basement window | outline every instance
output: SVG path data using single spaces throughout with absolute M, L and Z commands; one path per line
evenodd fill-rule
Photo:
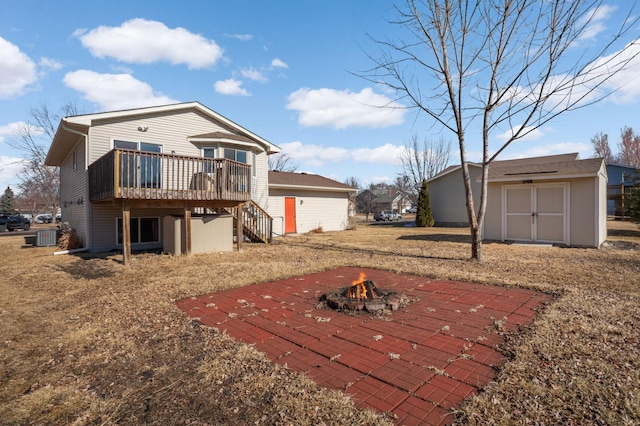
M 157 217 L 145 218 L 133 217 L 130 219 L 131 241 L 132 244 L 144 243 L 159 242 L 159 218 Z M 122 245 L 123 243 L 123 226 L 122 218 L 117 218 L 117 244 Z

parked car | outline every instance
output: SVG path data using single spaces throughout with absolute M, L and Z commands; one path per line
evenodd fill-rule
M 35 217 L 35 223 L 41 223 L 39 224 L 46 223 L 51 223 L 51 214 L 40 214 Z
M 27 218 L 21 215 L 12 215 L 0 214 L 0 231 L 3 232 L 6 230 L 13 231 L 17 229 L 21 229 L 27 231 L 29 230 L 31 225 L 31 221 Z
M 402 219 L 402 218 L 401 214 L 390 210 L 385 210 L 387 211 L 382 211 L 374 213 L 374 220 L 379 221 L 398 221 Z
M 35 221 L 37 223 L 51 223 L 52 221 L 52 215 L 50 214 L 41 214 L 36 216 Z M 61 220 L 61 215 L 57 215 L 56 217 L 56 221 L 58 224 Z

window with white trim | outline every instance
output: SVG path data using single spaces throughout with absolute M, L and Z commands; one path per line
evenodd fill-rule
M 224 158 L 236 161 L 247 164 L 247 151 L 240 150 L 229 148 L 224 148 Z
M 121 170 L 118 171 L 120 178 L 120 185 L 131 187 L 156 188 L 160 188 L 162 179 L 162 161 L 159 156 L 153 155 L 156 153 L 162 153 L 162 145 L 144 142 L 113 139 L 113 143 L 114 149 L 123 149 L 140 151 L 151 154 L 145 155 L 141 155 L 124 153 L 120 165 Z

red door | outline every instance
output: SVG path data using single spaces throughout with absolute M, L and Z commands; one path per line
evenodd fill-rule
M 285 228 L 284 230 L 285 234 L 290 233 L 296 233 L 296 199 L 292 197 L 285 197 Z

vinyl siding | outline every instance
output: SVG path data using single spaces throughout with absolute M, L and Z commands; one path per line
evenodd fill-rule
M 498 184 L 488 184 L 487 191 L 487 205 L 482 234 L 484 239 L 493 240 L 500 240 L 502 232 L 502 185 Z
M 93 206 L 92 210 L 93 236 L 92 250 L 97 251 L 107 251 L 115 249 L 121 249 L 122 245 L 117 245 L 117 218 L 122 218 L 122 210 L 119 206 L 98 204 Z M 162 248 L 162 244 L 164 231 L 163 226 L 163 218 L 168 215 L 177 216 L 183 216 L 185 212 L 181 209 L 155 209 L 151 208 L 139 209 L 131 208 L 131 218 L 140 218 L 138 217 L 152 218 L 157 217 L 159 220 L 159 241 L 154 243 L 145 243 L 131 244 L 134 250 Z
M 568 229 L 569 245 L 581 247 L 599 247 L 606 237 L 606 179 L 589 177 L 585 178 L 562 180 L 541 180 L 539 184 L 563 183 L 568 182 L 569 202 L 566 213 L 569 218 Z M 504 219 L 502 205 L 502 187 L 510 183 L 496 183 L 488 185 L 488 201 L 483 233 L 483 238 L 489 240 L 502 240 L 502 223 Z M 510 184 L 517 184 L 520 182 L 514 182 Z
M 593 178 L 571 180 L 570 192 L 570 245 L 575 246 L 595 247 L 597 238 L 595 232 L 596 215 L 597 213 L 596 207 L 597 193 L 594 187 L 597 181 Z
M 284 235 L 284 197 L 296 197 L 296 229 L 298 233 L 305 233 L 321 227 L 323 231 L 341 231 L 348 228 L 349 220 L 348 216 L 349 194 L 326 191 L 315 191 L 271 189 L 267 210 L 273 218 L 274 235 Z
M 236 133 L 233 130 L 211 120 L 211 118 L 197 111 L 181 111 L 95 121 L 89 131 L 89 164 L 113 149 L 113 139 L 157 144 L 162 145 L 162 153 L 174 153 L 179 155 L 202 156 L 202 147 L 187 141 L 187 137 L 214 132 Z M 116 217 L 123 217 L 120 206 L 108 204 L 92 204 L 89 209 L 92 238 L 92 250 L 102 251 L 122 248 L 116 245 Z M 253 180 L 252 198 L 262 207 L 266 207 L 268 196 L 267 168 L 267 154 L 262 148 L 250 147 L 243 145 L 234 145 L 231 141 L 207 146 L 215 148 L 217 157 L 223 157 L 222 148 L 226 147 L 248 151 L 247 162 L 251 165 L 255 152 L 256 166 L 256 176 Z M 159 217 L 161 229 L 164 215 L 184 215 L 181 209 L 153 209 L 131 210 L 131 217 Z M 158 248 L 162 246 L 162 228 L 159 243 L 133 245 L 133 249 Z M 75 184 L 66 172 L 62 187 L 69 192 Z M 77 180 L 83 183 L 83 192 L 87 176 L 85 171 L 83 176 Z M 137 130 L 139 126 L 149 127 L 145 133 Z M 85 196 L 85 203 L 89 198 Z
M 61 216 L 63 222 L 68 223 L 69 227 L 75 231 L 81 242 L 81 246 L 87 244 L 87 211 L 89 202 L 87 192 L 87 169 L 85 159 L 85 149 L 84 138 L 79 136 L 77 145 L 60 167 L 60 180 L 65 184 L 60 186 L 60 192 Z M 76 167 L 74 171 L 73 164 L 74 150 L 76 154 Z
M 152 143 L 162 145 L 164 154 L 174 152 L 180 155 L 201 156 L 201 149 L 186 140 L 190 136 L 212 132 L 221 131 L 232 132 L 211 121 L 207 116 L 195 111 L 186 111 L 149 115 L 145 115 L 122 118 L 115 120 L 101 120 L 94 123 L 90 130 L 90 152 L 89 159 L 90 164 L 112 149 L 112 139 Z M 147 126 L 148 130 L 144 133 L 137 130 L 139 126 Z
M 448 174 L 436 179 L 430 181 L 428 185 L 431 208 L 434 219 L 437 225 L 468 225 L 468 217 L 466 207 L 466 198 L 462 176 L 462 170 L 459 169 Z M 472 189 L 475 205 L 479 206 L 480 198 L 480 183 L 475 181 L 481 174 L 481 168 L 470 166 L 469 169 L 471 179 Z

